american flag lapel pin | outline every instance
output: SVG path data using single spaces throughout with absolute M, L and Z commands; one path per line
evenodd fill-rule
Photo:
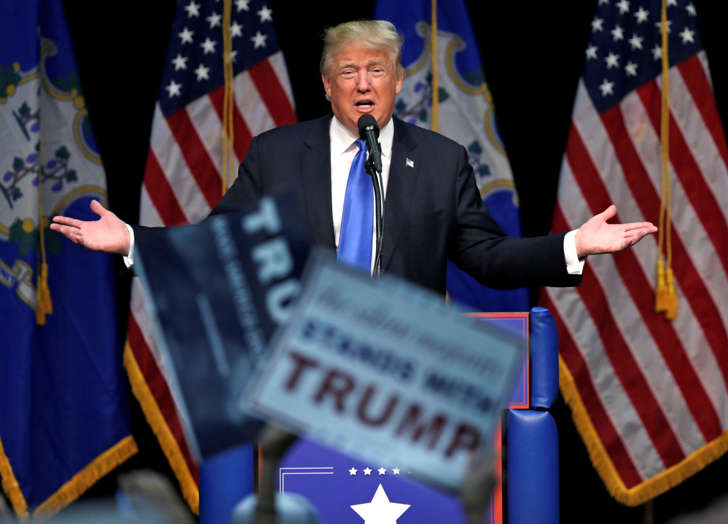
M 414 168 L 414 161 L 407 157 L 405 163 L 407 167 L 412 168 Z

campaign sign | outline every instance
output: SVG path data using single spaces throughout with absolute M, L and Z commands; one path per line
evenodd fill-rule
M 301 276 L 309 248 L 302 220 L 291 197 L 263 198 L 257 205 L 241 212 L 213 216 L 198 224 L 162 229 L 148 241 L 138 243 L 135 248 L 135 269 L 145 284 L 157 322 L 160 350 L 170 357 L 176 377 L 169 377 L 171 386 L 184 401 L 186 423 L 191 424 L 199 453 L 205 457 L 231 446 L 253 440 L 263 424 L 243 410 L 240 399 L 267 348 L 274 329 L 288 318 L 293 300 L 299 293 Z
M 246 394 L 252 413 L 278 422 L 346 453 L 388 468 L 397 467 L 446 489 L 457 490 L 469 465 L 492 446 L 494 429 L 512 388 L 520 362 L 521 342 L 519 335 L 493 324 L 479 323 L 463 317 L 461 311 L 444 303 L 442 297 L 396 278 L 386 276 L 377 281 L 314 253 L 293 315 L 272 341 L 272 351 Z

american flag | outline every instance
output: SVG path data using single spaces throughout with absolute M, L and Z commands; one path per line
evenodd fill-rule
M 140 205 L 140 224 L 150 226 L 166 226 L 199 221 L 207 215 L 223 194 L 223 184 L 229 186 L 230 180 L 223 182 L 223 112 L 224 102 L 223 33 L 225 4 L 230 3 L 229 33 L 232 43 L 234 105 L 232 114 L 234 162 L 235 167 L 242 161 L 252 137 L 270 128 L 295 121 L 292 95 L 283 57 L 276 40 L 271 10 L 264 0 L 186 0 L 180 2 L 172 29 L 163 78 L 155 111 Z M 199 507 L 198 467 L 186 442 L 178 410 L 165 375 L 170 364 L 163 361 L 155 346 L 152 321 L 139 280 L 134 278 L 125 360 L 132 387 L 180 483 L 184 496 L 194 511 Z
M 654 311 L 658 240 L 652 237 L 614 256 L 589 258 L 581 286 L 575 290 L 547 289 L 544 302 L 555 314 L 561 335 L 561 387 L 594 464 L 611 493 L 622 503 L 636 505 L 653 498 L 701 469 L 728 450 L 728 311 L 724 306 L 728 291 L 728 150 L 714 99 L 707 60 L 699 39 L 695 6 L 687 0 L 666 0 L 669 66 L 669 170 L 672 203 L 670 213 L 672 261 L 679 304 L 677 317 L 672 321 Z M 584 71 L 579 84 L 561 175 L 553 228 L 559 232 L 576 227 L 614 201 L 618 206 L 620 221 L 650 220 L 657 224 L 661 202 L 660 159 L 662 68 L 661 0 L 600 0 L 593 20 Z

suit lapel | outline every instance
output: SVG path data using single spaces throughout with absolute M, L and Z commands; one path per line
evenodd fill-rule
M 299 179 L 304 202 L 305 211 L 310 231 L 312 244 L 335 248 L 332 213 L 331 178 L 331 165 L 329 132 L 330 116 L 316 120 L 310 134 L 305 138 L 300 160 L 301 172 Z
M 416 143 L 408 131 L 407 126 L 394 117 L 394 132 L 391 162 L 384 209 L 383 239 L 382 252 L 382 269 L 388 269 L 392 256 L 398 245 L 398 240 L 409 209 L 412 204 L 411 189 L 414 185 L 419 169 L 416 162 L 408 162 L 410 160 L 414 161 L 414 156 L 412 152 L 416 147 Z

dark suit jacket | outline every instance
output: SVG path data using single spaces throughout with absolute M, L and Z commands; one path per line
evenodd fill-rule
M 477 189 L 465 149 L 453 141 L 433 132 L 394 119 L 394 135 L 392 157 L 384 210 L 382 261 L 383 271 L 401 276 L 438 292 L 444 293 L 447 257 L 484 284 L 494 288 L 513 288 L 531 286 L 563 286 L 578 285 L 580 277 L 567 274 L 563 252 L 563 234 L 529 238 L 506 237 L 487 212 Z M 335 248 L 331 199 L 329 117 L 273 129 L 254 138 L 234 184 L 213 210 L 213 214 L 236 210 L 270 192 L 293 191 L 305 216 L 313 243 Z

